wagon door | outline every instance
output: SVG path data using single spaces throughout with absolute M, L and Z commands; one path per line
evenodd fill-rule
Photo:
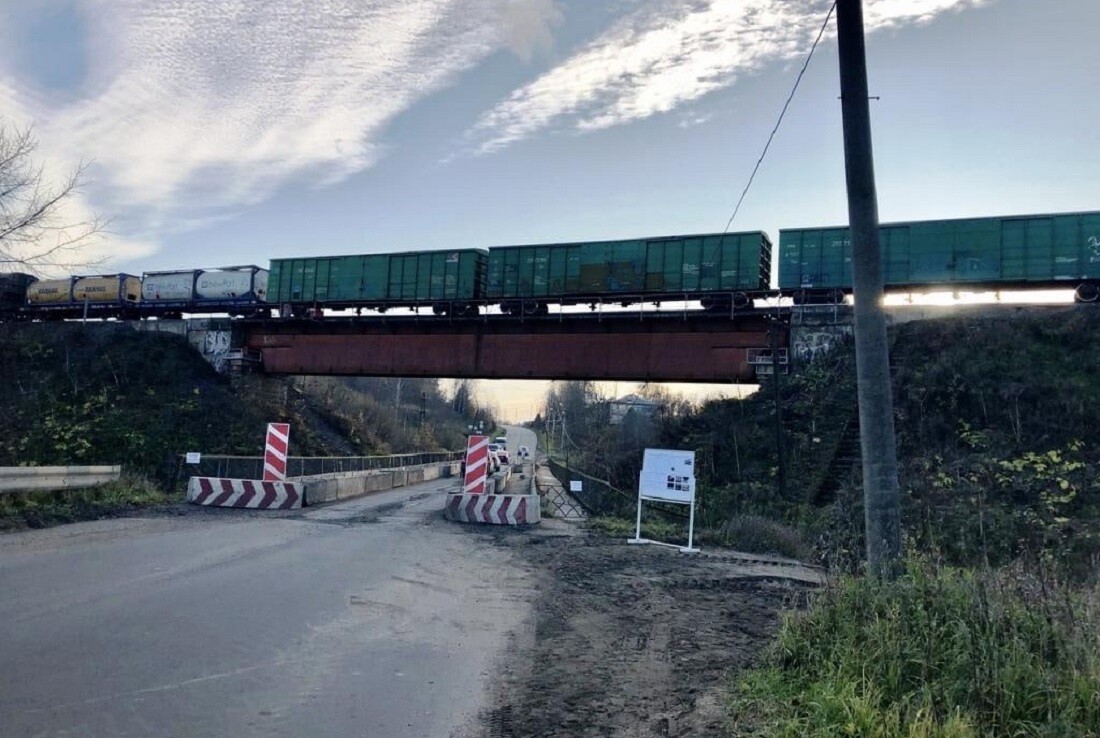
M 908 226 L 893 226 L 880 228 L 880 244 L 883 256 L 883 266 L 884 286 L 897 286 L 911 284 L 909 257 L 910 251 Z
M 1054 257 L 1053 218 L 1031 218 L 1026 220 L 1026 253 L 1027 277 L 1028 281 L 1050 281 L 1054 275 Z
M 647 243 L 646 264 L 645 289 L 651 292 L 665 292 L 666 288 L 664 272 L 665 254 L 665 242 L 652 240 Z
M 954 244 L 955 281 L 964 284 L 985 284 L 1001 279 L 1000 251 L 997 236 L 996 221 L 987 219 L 971 219 L 953 222 Z

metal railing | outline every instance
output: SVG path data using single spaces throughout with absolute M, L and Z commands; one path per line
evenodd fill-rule
M 429 452 L 371 456 L 343 457 L 287 457 L 287 478 L 389 469 L 459 461 L 464 453 L 460 451 L 448 452 Z M 177 481 L 182 478 L 196 476 L 238 479 L 261 479 L 263 475 L 264 458 L 259 456 L 203 455 L 198 464 L 187 464 L 185 455 L 179 455 Z
M 120 479 L 121 466 L 43 466 L 41 467 L 0 467 L 0 494 L 9 493 L 68 490 L 88 488 Z
M 549 469 L 565 490 L 570 490 L 570 481 L 578 481 L 582 482 L 580 491 L 573 491 L 569 494 L 578 501 L 587 513 L 594 516 L 630 516 L 634 514 L 635 497 L 612 486 L 607 482 L 571 469 L 550 457 L 547 462 Z
M 635 517 L 637 506 L 637 493 L 624 491 L 614 487 L 608 482 L 577 471 L 563 465 L 551 457 L 548 457 L 547 464 L 553 475 L 562 485 L 563 489 L 570 489 L 570 481 L 581 481 L 581 491 L 569 493 L 584 509 L 590 516 L 613 516 L 631 518 Z M 678 522 L 687 520 L 689 514 L 679 506 L 656 502 L 647 503 L 647 516 L 656 516 L 670 522 Z

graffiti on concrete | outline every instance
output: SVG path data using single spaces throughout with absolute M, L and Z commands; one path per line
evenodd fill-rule
M 796 327 L 792 329 L 791 343 L 792 353 L 797 364 L 805 364 L 829 353 L 838 345 L 852 335 L 852 325 L 832 325 L 830 326 L 816 326 Z

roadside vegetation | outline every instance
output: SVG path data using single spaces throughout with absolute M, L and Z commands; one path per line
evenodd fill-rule
M 138 510 L 173 502 L 174 497 L 146 478 L 137 476 L 126 476 L 121 479 L 92 489 L 48 492 L 0 494 L 0 531 L 17 530 L 27 528 L 38 528 L 78 521 L 125 515 Z
M 735 734 L 790 738 L 830 738 L 844 736 L 874 736 L 878 738 L 979 738 L 1003 736 L 1075 738 L 1100 735 L 1100 637 L 1097 588 L 1074 589 L 1040 570 L 1000 569 L 960 569 L 913 558 L 901 579 L 888 583 L 847 575 L 817 595 L 808 611 L 787 614 L 778 636 L 758 668 L 736 676 L 730 710 Z
M 266 422 L 290 422 L 292 456 L 353 456 L 461 449 L 467 425 L 479 421 L 490 427 L 496 425 L 490 408 L 478 402 L 469 384 L 460 384 L 448 393 L 436 380 L 406 379 L 224 377 L 218 374 L 183 337 L 160 332 L 139 332 L 120 324 L 0 324 L 0 446 L 0 466 L 120 464 L 132 481 L 94 491 L 11 496 L 0 495 L 0 527 L 38 526 L 116 514 L 130 508 L 180 500 L 186 473 L 181 467 L 181 455 L 189 451 L 254 457 L 262 455 Z
M 697 535 L 701 541 L 751 552 L 783 554 L 825 564 L 834 578 L 803 611 L 789 615 L 759 668 L 731 676 L 731 729 L 735 735 L 960 738 L 996 736 L 1100 736 L 1100 688 L 1097 579 L 1100 560 L 1100 446 L 1094 424 L 1100 401 L 1100 311 L 1055 309 L 1003 318 L 957 318 L 907 324 L 892 330 L 892 355 L 907 571 L 897 582 L 881 583 L 862 577 L 864 546 L 853 347 L 844 344 L 781 380 L 785 484 L 779 484 L 774 385 L 744 400 L 713 401 L 696 408 L 670 402 L 657 414 L 610 426 L 603 407 L 590 388 L 559 386 L 542 419 L 565 414 L 568 429 L 557 431 L 560 459 L 631 496 L 645 446 L 694 449 L 699 483 Z M 672 513 L 650 523 L 653 537 L 683 540 L 685 524 Z M 603 531 L 633 530 L 633 520 L 594 522 Z M 620 455 L 612 462 L 595 460 L 611 448 Z

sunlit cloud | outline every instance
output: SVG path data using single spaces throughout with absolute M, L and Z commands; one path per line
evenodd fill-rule
M 805 54 L 820 27 L 831 0 L 647 0 L 640 7 L 556 67 L 516 91 L 482 117 L 467 135 L 479 153 L 490 153 L 551 127 L 582 132 L 608 128 L 664 113 L 730 85 L 740 77 L 771 64 Z M 993 0 L 867 0 L 865 15 L 869 31 L 928 21 L 945 12 L 964 10 Z

